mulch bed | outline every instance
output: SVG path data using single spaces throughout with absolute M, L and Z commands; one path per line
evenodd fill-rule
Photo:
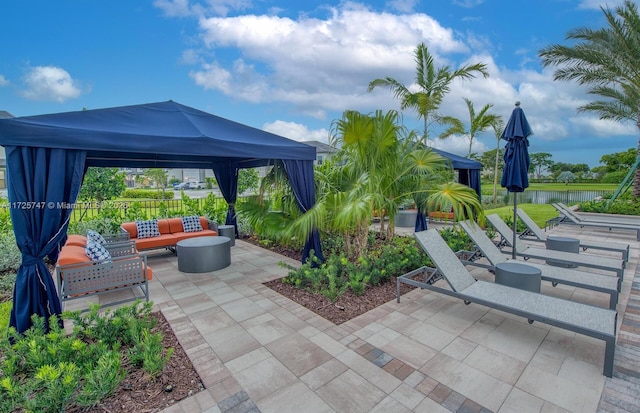
M 335 303 L 320 294 L 315 294 L 282 282 L 281 278 L 264 283 L 266 286 L 312 311 L 337 325 L 341 324 L 369 311 L 389 301 L 396 299 L 396 285 L 395 280 L 378 286 L 367 287 L 362 295 L 357 296 L 350 291 L 348 291 L 337 299 Z M 415 288 L 401 283 L 401 294 L 405 294 Z
M 396 298 L 397 288 L 395 278 L 390 281 L 378 286 L 368 286 L 362 295 L 358 296 L 348 291 L 337 299 L 335 303 L 320 294 L 316 294 L 284 283 L 279 279 L 274 280 L 264 283 L 265 286 L 294 301 L 337 325 L 341 324 Z M 277 246 L 269 250 L 299 261 L 302 257 L 300 252 Z M 405 294 L 415 288 L 405 284 L 401 284 L 401 294 Z M 246 237 L 242 240 L 262 247 L 254 237 Z
M 141 369 L 129 368 L 126 377 L 113 395 L 103 401 L 97 406 L 89 410 L 85 410 L 78 407 L 72 407 L 66 411 L 71 412 L 92 412 L 99 413 L 110 412 L 114 413 L 119 412 L 125 413 L 134 412 L 157 412 L 175 404 L 185 398 L 202 391 L 205 387 L 187 355 L 177 339 L 169 324 L 160 312 L 154 312 L 150 315 L 156 318 L 158 322 L 153 332 L 163 332 L 163 348 L 174 348 L 174 352 L 159 378 L 153 379 Z M 171 391 L 164 390 L 169 384 Z

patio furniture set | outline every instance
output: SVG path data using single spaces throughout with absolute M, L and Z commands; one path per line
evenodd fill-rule
M 140 289 L 142 296 L 133 293 L 133 297 L 108 304 L 115 305 L 142 298 L 149 302 L 148 280 L 152 279 L 152 270 L 147 264 L 147 255 L 139 252 L 153 249 L 164 248 L 171 250 L 178 255 L 178 268 L 181 272 L 196 273 L 215 271 L 229 266 L 231 262 L 230 246 L 235 235 L 233 226 L 219 226 L 204 217 L 188 217 L 123 223 L 119 234 L 103 236 L 92 230 L 87 231 L 87 236 L 77 235 L 70 235 L 60 251 L 55 271 L 58 289 L 58 296 L 62 305 L 67 301 L 124 289 Z M 227 236 L 218 236 L 218 229 L 222 230 Z

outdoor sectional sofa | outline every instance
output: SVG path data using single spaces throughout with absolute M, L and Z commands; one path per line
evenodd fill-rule
M 178 217 L 176 218 L 158 219 L 157 222 L 158 235 L 143 237 L 139 237 L 138 226 L 135 222 L 126 222 L 121 225 L 121 231 L 129 234 L 129 239 L 135 242 L 136 247 L 139 251 L 152 249 L 165 248 L 175 251 L 175 247 L 178 241 L 190 238 L 204 236 L 218 236 L 217 224 L 205 217 L 199 216 L 200 230 L 193 230 L 186 233 L 183 223 L 183 218 Z

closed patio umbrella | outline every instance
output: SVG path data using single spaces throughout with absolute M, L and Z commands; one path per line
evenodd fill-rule
M 520 106 L 520 102 L 516 102 L 516 106 L 513 111 L 501 136 L 506 141 L 504 159 L 505 164 L 501 181 L 501 186 L 507 188 L 508 191 L 513 193 L 514 198 L 513 221 L 513 231 L 514 235 L 513 244 L 515 246 L 516 228 L 517 193 L 522 192 L 529 186 L 528 177 L 528 172 L 530 161 L 528 150 L 529 143 L 528 137 L 533 134 L 524 112 Z M 512 250 L 512 259 L 516 258 L 515 247 Z

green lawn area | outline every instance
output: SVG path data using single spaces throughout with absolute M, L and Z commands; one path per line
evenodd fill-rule
M 537 190 L 560 191 L 579 191 L 600 190 L 613 192 L 618 188 L 619 184 L 603 183 L 570 183 L 566 185 L 560 182 L 556 182 L 552 183 L 531 183 L 527 190 Z M 493 182 L 482 181 L 483 192 L 490 190 L 491 194 L 493 190 Z M 506 190 L 501 187 L 498 182 L 498 190 Z
M 550 219 L 558 216 L 558 212 L 554 207 L 548 204 L 538 204 L 524 203 L 522 204 L 518 204 L 518 207 L 525 211 L 541 228 L 545 228 L 545 223 Z M 507 217 L 513 218 L 513 204 L 503 207 L 485 210 L 485 215 L 496 213 L 502 217 L 503 219 Z

